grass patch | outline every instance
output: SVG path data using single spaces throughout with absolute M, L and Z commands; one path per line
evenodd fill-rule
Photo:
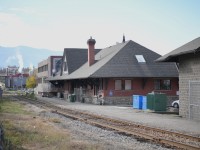
M 1 113 L 5 113 L 20 114 L 27 114 L 28 112 L 22 108 L 24 107 L 19 103 L 12 101 L 8 99 L 2 99 L 4 100 L 0 100 L 0 111 Z
M 12 142 L 14 149 L 27 150 L 37 149 L 48 150 L 98 150 L 102 149 L 97 145 L 94 145 L 86 142 L 76 141 L 75 139 L 71 139 L 70 133 L 66 130 L 65 129 L 61 129 L 55 125 L 62 122 L 59 118 L 52 118 L 48 119 L 37 117 L 34 116 L 37 114 L 29 113 L 28 112 L 27 107 L 23 104 L 16 101 L 12 101 L 8 99 L 4 100 L 6 99 L 0 101 L 1 110 L 0 111 L 0 123 L 2 120 L 4 126 L 5 138 Z
M 12 145 L 17 145 L 19 150 L 20 149 L 22 150 L 33 149 L 54 150 L 100 150 L 99 146 L 97 145 L 93 145 L 88 143 L 77 141 L 73 139 L 71 139 L 70 134 L 65 130 L 60 130 L 49 124 L 39 119 L 34 119 L 36 120 L 31 120 L 27 122 L 21 121 L 21 120 L 16 124 L 12 121 L 7 120 L 3 123 L 6 128 L 5 136 L 12 142 Z
M 14 147 L 18 147 L 18 149 L 45 149 L 45 147 L 49 147 L 46 149 L 65 149 L 65 147 L 68 147 L 70 141 L 70 137 L 68 133 L 58 130 L 55 129 L 46 122 L 45 122 L 39 118 L 36 118 L 31 114 L 26 111 L 23 104 L 9 100 L 1 100 L 0 104 L 1 108 L 0 113 L 0 122 L 4 122 L 3 123 L 5 134 L 5 138 L 11 142 Z M 59 123 L 60 121 L 59 119 L 53 118 L 55 119 L 51 119 L 51 122 L 55 123 Z
M 42 122 L 43 121 L 39 119 L 31 120 L 31 117 L 28 122 L 23 120 L 19 119 L 17 124 L 14 120 L 5 120 L 3 123 L 5 130 L 5 137 L 11 141 L 11 143 L 19 148 L 24 149 L 40 149 L 44 148 L 49 149 L 65 149 L 65 147 L 68 147 L 70 140 L 69 134 L 65 132 L 62 132 L 53 128 L 54 127 L 50 126 L 46 123 Z

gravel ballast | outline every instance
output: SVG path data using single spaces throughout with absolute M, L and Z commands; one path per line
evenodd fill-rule
M 58 128 L 61 129 L 70 131 L 71 139 L 72 140 L 98 145 L 98 149 L 109 150 L 119 150 L 117 149 L 124 150 L 134 150 L 132 149 L 141 150 L 147 149 L 149 150 L 153 150 L 157 149 L 162 150 L 169 150 L 169 148 L 165 148 L 160 145 L 154 144 L 156 143 L 151 143 L 147 141 L 144 141 L 138 140 L 133 137 L 132 137 L 121 135 L 112 131 L 105 130 L 97 127 L 92 126 L 82 122 L 64 117 L 60 115 L 50 112 L 30 104 L 27 104 L 29 110 L 33 111 L 38 114 L 39 117 L 41 117 L 46 120 L 53 119 L 59 120 L 60 121 L 56 123 L 52 122 L 49 122 Z
M 106 106 L 81 103 L 71 103 L 61 99 L 55 98 L 49 98 L 39 97 L 37 98 L 52 103 L 55 105 L 65 108 L 73 109 L 93 113 L 99 115 L 107 116 L 113 118 L 122 120 L 129 121 L 153 127 L 179 132 L 196 136 L 200 137 L 200 121 L 190 120 L 174 114 L 158 114 L 147 111 L 143 111 L 134 109 L 132 107 L 112 106 L 104 105 Z

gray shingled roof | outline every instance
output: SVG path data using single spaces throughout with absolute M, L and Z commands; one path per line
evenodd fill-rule
M 200 37 L 197 38 L 191 41 L 176 49 L 165 55 L 161 57 L 156 60 L 158 62 L 171 62 L 175 61 L 174 62 L 178 61 L 177 58 L 178 56 L 191 53 L 196 53 L 194 52 L 200 51 Z
M 175 63 L 157 63 L 153 60 L 155 60 L 160 57 L 160 55 L 136 43 L 132 41 L 126 41 L 128 42 L 118 44 L 101 50 L 100 52 L 95 55 L 95 59 L 98 61 L 90 67 L 87 62 L 84 64 L 79 68 L 70 74 L 68 75 L 58 76 L 51 79 L 49 80 L 65 80 L 76 79 L 91 78 L 118 77 L 178 77 L 178 72 Z M 137 59 L 136 59 L 135 55 L 143 55 L 143 56 L 146 61 L 146 63 L 138 63 Z
M 70 74 L 79 68 L 85 63 L 87 62 L 88 56 L 88 49 L 72 48 L 66 48 L 64 49 L 63 60 L 65 56 L 67 61 L 68 67 L 68 73 Z M 97 54 L 100 50 L 101 49 L 95 49 L 95 54 Z M 61 73 L 62 75 L 62 71 L 63 71 L 61 68 Z
M 117 54 L 113 57 L 104 65 L 91 75 L 91 77 L 177 77 L 178 75 L 177 69 L 174 63 L 156 63 L 153 61 L 160 57 L 160 55 L 136 43 L 132 41 L 128 41 L 123 48 L 120 49 Z M 136 59 L 135 55 L 143 55 L 143 56 L 146 61 L 146 63 L 138 63 L 137 59 Z M 171 70 L 170 72 L 167 70 Z

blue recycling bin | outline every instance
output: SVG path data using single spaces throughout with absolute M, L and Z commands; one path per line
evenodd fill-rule
M 146 110 L 147 108 L 147 100 L 146 96 L 140 95 L 133 95 L 133 108 L 138 109 Z

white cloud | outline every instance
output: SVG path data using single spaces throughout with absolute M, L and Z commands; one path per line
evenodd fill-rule
M 8 64 L 12 62 L 12 60 L 16 60 L 16 57 L 14 56 L 9 56 L 6 60 L 7 65 Z
M 140 30 L 132 30 L 132 28 L 137 28 L 137 26 L 134 27 L 130 25 L 125 28 L 121 28 L 125 25 L 116 23 L 114 27 L 111 21 L 106 24 L 101 24 L 101 21 L 97 22 L 87 22 L 87 20 L 61 20 L 49 24 L 47 21 L 46 26 L 35 26 L 25 23 L 20 17 L 15 14 L 1 13 L 0 11 L 0 45 L 5 46 L 12 46 L 25 45 L 38 48 L 45 48 L 53 50 L 58 50 L 62 51 L 65 47 L 71 47 L 78 48 L 87 47 L 86 40 L 91 36 L 97 40 L 96 48 L 104 48 L 113 45 L 117 42 L 121 42 L 123 33 L 125 32 L 126 40 L 133 40 L 151 49 L 161 49 L 162 45 L 158 45 L 162 42 L 154 43 L 152 39 L 150 40 L 145 36 L 145 32 L 141 32 Z M 34 13 L 34 11 L 28 12 L 26 9 L 12 8 L 13 11 L 21 11 L 25 13 Z M 102 30 L 105 32 L 100 32 Z
M 29 26 L 22 21 L 17 15 L 13 14 L 6 13 L 2 13 L 0 12 L 0 44 L 5 45 L 12 46 L 16 46 L 23 41 L 23 40 L 26 36 L 28 29 L 29 31 Z
M 14 22 L 15 26 L 17 24 L 23 24 L 21 20 L 14 14 L 4 13 L 0 12 L 0 24 L 3 25 L 13 25 Z
M 57 34 L 57 28 L 52 28 L 52 27 L 48 25 L 44 26 L 35 26 L 24 22 L 19 16 L 15 14 L 5 13 L 0 12 L 0 45 L 3 46 L 15 46 L 24 45 L 39 48 L 45 48 L 55 50 L 57 50 L 59 46 L 59 39 L 63 39 L 64 38 L 59 31 L 60 35 Z M 64 48 L 60 49 L 58 50 L 64 50 L 62 49 Z
M 31 8 L 25 7 L 23 8 L 9 8 L 9 12 L 10 11 L 15 13 L 16 12 L 27 14 L 35 15 L 40 16 L 44 16 L 42 17 L 47 16 L 47 14 L 39 12 Z
M 31 14 L 36 12 L 34 11 L 29 8 L 30 9 L 24 8 L 9 8 L 10 11 L 20 12 L 24 13 L 28 13 Z

